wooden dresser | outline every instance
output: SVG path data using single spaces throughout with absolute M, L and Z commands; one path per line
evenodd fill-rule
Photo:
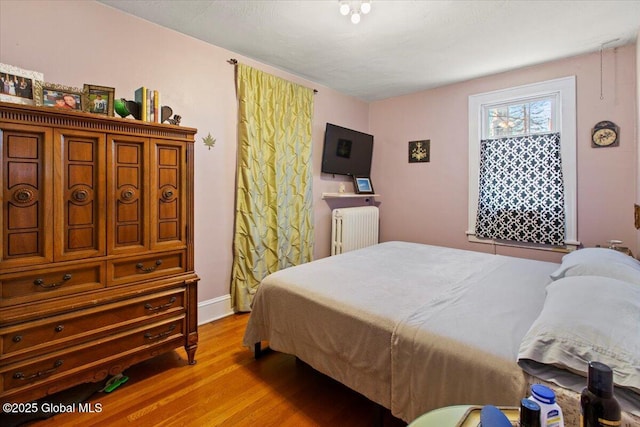
M 193 236 L 193 166 L 195 129 L 170 125 L 161 125 L 52 108 L 0 103 L 0 170 L 2 178 L 0 222 L 3 234 L 0 249 L 0 399 L 2 403 L 31 401 L 84 382 L 95 382 L 119 373 L 133 364 L 181 346 L 185 347 L 189 363 L 193 365 L 197 344 L 197 276 L 194 271 Z

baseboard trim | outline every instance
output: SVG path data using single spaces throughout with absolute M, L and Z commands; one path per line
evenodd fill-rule
M 227 294 L 219 297 L 198 303 L 198 326 L 233 314 L 233 311 L 231 307 L 231 295 Z

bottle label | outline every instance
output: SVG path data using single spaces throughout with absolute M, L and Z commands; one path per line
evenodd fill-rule
M 549 427 L 560 427 L 561 425 L 561 420 L 560 413 L 557 409 L 553 409 L 547 412 L 546 424 L 544 424 L 544 426 Z
M 605 427 L 614 427 L 621 426 L 621 420 L 614 421 L 601 418 L 598 418 L 598 426 Z
M 607 420 L 602 418 L 598 418 L 598 422 L 597 426 L 600 427 L 618 427 L 622 425 L 622 424 L 621 420 L 615 421 Z M 585 426 L 584 422 L 584 418 L 583 414 L 580 414 L 580 426 Z
M 561 420 L 559 417 L 556 417 L 552 418 L 547 418 L 545 426 L 548 427 L 560 427 L 561 425 Z

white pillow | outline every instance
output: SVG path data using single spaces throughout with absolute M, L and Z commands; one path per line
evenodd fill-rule
M 518 357 L 518 364 L 527 372 L 530 361 L 550 365 L 577 373 L 586 377 L 589 361 L 596 361 L 604 363 L 613 369 L 615 385 L 640 393 L 640 287 L 624 281 L 596 276 L 576 276 L 559 279 L 547 286 L 547 294 L 542 311 L 521 342 Z
M 615 250 L 603 248 L 585 248 L 570 253 L 564 256 L 560 267 L 549 276 L 554 280 L 571 276 L 584 276 L 588 275 L 608 277 L 633 283 L 640 285 L 640 261 L 621 252 Z
M 614 262 L 621 262 L 636 268 L 640 269 L 640 261 L 622 252 L 607 248 L 595 247 L 597 248 L 585 248 L 573 251 L 563 256 L 562 261 L 563 264 L 573 265 L 580 263 L 596 261 L 604 261 L 606 260 Z

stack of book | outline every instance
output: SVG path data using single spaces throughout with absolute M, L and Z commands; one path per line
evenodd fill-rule
M 161 97 L 159 91 L 150 89 L 143 86 L 135 91 L 134 100 L 140 105 L 140 120 L 147 122 L 161 123 L 161 103 L 160 101 Z

